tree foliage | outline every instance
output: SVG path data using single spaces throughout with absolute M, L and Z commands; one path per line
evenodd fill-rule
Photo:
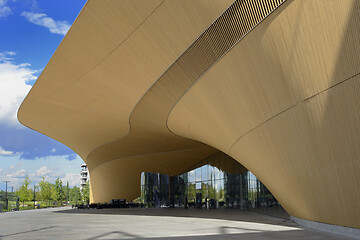
M 18 190 L 17 192 L 16 190 L 16 195 L 20 196 L 19 197 L 19 201 L 23 202 L 32 200 L 32 192 L 28 187 L 31 182 L 28 176 L 26 176 L 22 185 Z
M 77 202 L 77 201 L 81 201 L 82 200 L 81 191 L 80 193 L 80 188 L 75 186 L 71 189 L 70 190 L 69 196 L 70 200 L 70 201 Z
M 57 178 L 54 183 L 47 182 L 44 176 L 42 179 L 36 187 L 36 193 L 35 200 L 37 201 L 41 200 L 46 202 L 49 204 L 55 204 L 52 202 L 60 202 L 69 201 L 74 202 L 85 201 L 89 201 L 89 183 L 80 191 L 80 187 L 74 186 L 73 188 L 69 187 L 69 182 L 64 187 L 61 179 Z M 34 200 L 34 193 L 32 189 L 29 189 L 29 185 L 31 182 L 27 175 L 23 183 L 19 189 L 15 193 L 19 198 L 20 202 L 28 202 Z
M 90 202 L 89 201 L 90 192 L 89 181 L 87 181 L 86 185 L 83 187 L 81 191 L 83 200 L 86 202 Z
M 63 187 L 62 182 L 59 178 L 57 178 L 54 185 L 54 199 L 57 201 L 63 201 L 65 197 L 64 191 Z
M 40 189 L 40 195 L 42 200 L 49 201 L 53 199 L 53 190 L 52 184 L 51 184 L 47 181 L 45 181 L 45 177 L 42 177 L 42 181 L 39 183 Z
M 64 193 L 65 195 L 66 202 L 70 201 L 69 200 L 70 190 L 69 186 L 69 182 L 67 182 L 67 185 L 66 185 Z

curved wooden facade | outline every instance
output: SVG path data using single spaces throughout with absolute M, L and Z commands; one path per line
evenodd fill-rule
M 91 175 L 92 202 L 104 202 L 116 198 L 135 199 L 140 193 L 140 173 L 146 171 L 177 175 L 203 159 L 219 150 L 231 156 L 255 174 L 273 193 L 290 215 L 304 219 L 356 228 L 360 228 L 360 141 L 359 137 L 360 111 L 358 107 L 360 84 L 360 3 L 355 0 L 292 0 L 199 1 L 185 0 L 158 1 L 112 0 L 89 0 L 19 109 L 18 118 L 24 125 L 43 133 L 67 145 L 82 157 L 87 164 Z

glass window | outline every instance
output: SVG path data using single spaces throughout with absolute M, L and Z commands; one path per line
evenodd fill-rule
M 188 186 L 188 202 L 189 202 L 193 203 L 195 199 L 196 194 L 195 185 L 194 183 L 190 183 Z
M 220 170 L 216 167 L 214 167 L 214 171 L 215 179 L 221 179 L 222 178 L 220 174 Z
M 188 178 L 189 182 L 193 183 L 194 181 L 195 183 L 195 170 L 193 170 L 188 173 Z
M 224 153 L 217 153 L 201 162 L 197 163 L 198 168 L 188 172 L 171 178 L 167 175 L 156 173 L 149 173 L 145 172 L 141 173 L 141 200 L 146 206 L 153 207 L 157 207 L 173 205 L 176 207 L 183 207 L 187 201 L 188 206 L 205 207 L 204 200 L 207 198 L 210 208 L 214 208 L 226 206 L 232 208 L 239 208 L 254 211 L 263 210 L 260 208 L 273 207 L 270 209 L 279 214 L 286 214 L 281 208 L 272 195 L 261 182 L 257 179 L 255 175 L 248 171 L 242 174 L 236 174 L 234 170 L 232 174 L 224 170 L 229 168 L 232 170 L 242 166 L 232 158 L 219 156 Z M 89 174 L 81 173 L 81 177 Z M 200 165 L 208 163 L 205 167 Z M 83 178 L 85 184 L 86 177 Z M 169 190 L 172 189 L 171 196 Z M 269 208 L 265 211 L 269 212 Z
M 219 170 L 217 174 L 217 178 L 215 179 L 223 179 L 224 177 L 224 171 L 220 170 Z
M 225 201 L 225 197 L 224 186 L 224 180 L 222 179 L 218 179 L 220 180 L 216 180 L 215 184 L 216 188 L 217 201 L 222 202 L 222 205 Z
M 201 181 L 202 180 L 201 177 L 201 168 L 197 168 L 196 170 L 195 168 L 195 180 L 197 181 Z
M 208 170 L 209 180 L 214 180 L 215 178 L 214 171 L 214 167 L 210 165 L 208 165 Z
M 143 186 L 145 183 L 145 174 L 143 171 L 141 174 L 141 185 Z
M 210 181 L 208 183 L 207 181 L 208 193 L 208 198 L 210 199 L 214 199 L 214 200 L 218 199 L 216 197 L 217 193 L 216 195 L 216 190 L 214 182 Z
M 201 169 L 201 173 L 202 181 L 208 181 L 209 179 L 208 165 L 204 165 L 206 166 L 202 166 Z

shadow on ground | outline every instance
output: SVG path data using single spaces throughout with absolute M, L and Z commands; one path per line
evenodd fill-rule
M 239 221 L 268 224 L 288 226 L 295 226 L 294 222 L 287 219 L 280 218 L 244 211 L 237 209 L 218 209 L 214 210 L 198 209 L 191 208 L 187 209 L 181 208 L 122 208 L 118 209 L 117 208 L 113 209 L 70 209 L 53 212 L 55 213 L 74 214 L 103 214 L 122 215 L 145 216 L 153 216 L 176 217 L 203 218 L 208 219 L 215 219 L 235 221 Z
M 37 229 L 31 230 L 20 232 L 9 234 L 4 235 L 0 235 L 0 240 L 4 237 L 10 237 L 18 235 L 26 234 L 27 233 L 31 233 L 39 231 L 48 230 L 56 227 L 52 226 L 49 226 L 51 227 L 45 227 Z
M 333 237 L 328 235 L 316 234 L 308 234 L 310 233 L 300 229 L 299 230 L 283 231 L 278 232 L 274 231 L 259 231 L 248 233 L 223 233 L 215 235 L 181 236 L 146 238 L 139 237 L 135 235 L 131 235 L 127 233 L 119 231 L 115 231 L 89 238 L 86 240 L 107 239 L 135 239 L 139 240 L 146 239 L 150 240 L 163 239 L 183 240 L 198 239 L 200 240 L 205 239 L 213 240 L 228 239 L 236 239 L 259 240 L 265 240 L 284 239 L 301 240 L 305 239 L 310 240 L 318 240 L 322 239 L 333 240 L 337 240 L 342 239 L 335 236 Z M 343 239 L 348 239 L 347 237 Z

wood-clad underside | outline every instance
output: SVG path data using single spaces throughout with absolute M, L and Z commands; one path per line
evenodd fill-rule
M 179 174 L 185 169 L 214 152 L 213 148 L 177 135 L 169 131 L 166 122 L 169 113 L 178 100 L 206 70 L 210 67 L 235 44 L 279 5 L 283 1 L 263 1 L 258 5 L 251 5 L 252 1 L 237 1 L 232 5 L 173 63 L 145 94 L 135 107 L 130 116 L 130 121 L 131 130 L 128 135 L 113 142 L 104 145 L 94 150 L 88 157 L 87 161 L 92 170 L 91 175 L 98 174 L 99 169 L 104 169 L 103 165 L 115 161 L 125 169 L 131 164 L 135 163 L 129 159 L 138 156 L 155 156 L 160 153 L 168 155 L 166 165 L 156 165 L 157 172 L 173 175 Z M 194 158 L 191 165 L 186 164 L 186 160 L 179 161 L 169 155 L 173 152 L 180 152 L 189 149 L 207 149 Z M 105 197 L 96 199 L 106 200 L 106 195 L 96 193 L 96 189 L 104 188 L 107 182 L 92 180 L 95 195 Z M 137 176 L 143 171 L 150 171 L 144 166 L 137 166 Z M 139 194 L 139 188 L 135 185 L 133 189 L 138 189 L 133 193 Z M 249 6 L 253 6 L 250 10 Z
M 90 0 L 57 50 L 19 110 L 19 120 L 24 124 L 64 143 L 76 151 L 88 165 L 91 176 L 92 202 L 104 202 L 116 198 L 134 199 L 140 192 L 140 172 L 145 171 L 158 172 L 175 175 L 185 171 L 201 160 L 220 150 L 228 154 L 256 174 L 293 216 L 316 221 L 359 228 L 360 205 L 359 180 L 356 173 L 360 171 L 358 126 L 360 115 L 357 108 L 360 43 L 359 28 L 359 3 L 355 0 L 319 0 L 252 0 L 226 1 L 206 0 L 198 1 L 186 0 L 144 1 Z
M 140 0 L 89 0 L 86 5 L 58 48 L 20 108 L 18 118 L 23 124 L 54 138 L 59 141 L 64 143 L 74 150 L 86 161 L 88 154 L 99 146 L 127 135 L 130 131 L 129 117 L 138 101 L 163 73 L 198 37 L 234 0 L 221 1 L 209 0 L 200 1 L 184 0 L 161 1 L 153 0 L 146 1 Z
M 300 1 L 288 1 L 237 44 L 233 49 L 195 83 L 179 101 L 170 114 L 168 121 L 169 128 L 176 134 L 208 144 L 230 155 L 255 174 L 270 190 L 281 203 L 290 215 L 309 220 L 351 227 L 360 228 L 360 137 L 359 129 L 360 119 L 359 103 L 360 77 L 360 1 Z

